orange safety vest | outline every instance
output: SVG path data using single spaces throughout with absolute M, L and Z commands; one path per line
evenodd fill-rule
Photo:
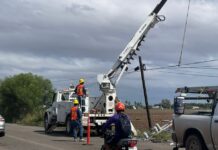
M 78 108 L 79 107 L 73 106 L 71 109 L 71 120 L 77 120 L 78 118 L 77 112 Z
M 81 84 L 77 85 L 76 89 L 77 87 L 76 94 L 79 96 L 83 96 L 84 94 L 84 85 L 82 84 Z

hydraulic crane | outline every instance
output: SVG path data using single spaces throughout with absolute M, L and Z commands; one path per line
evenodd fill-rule
M 145 38 L 149 30 L 154 27 L 156 23 L 160 22 L 165 20 L 165 17 L 161 15 L 157 15 L 166 2 L 168 0 L 162 0 L 154 9 L 149 15 L 148 17 L 143 24 L 142 24 L 133 37 L 118 57 L 116 61 L 108 73 L 104 74 L 99 74 L 97 77 L 98 82 L 100 86 L 100 90 L 103 92 L 101 96 L 96 104 L 94 108 L 101 108 L 101 112 L 111 114 L 115 113 L 114 112 L 114 105 L 116 97 L 116 86 L 118 83 L 123 74 L 128 68 L 128 64 L 132 63 L 130 61 L 134 59 L 133 57 L 135 56 L 137 51 L 138 51 L 142 41 L 144 41 Z

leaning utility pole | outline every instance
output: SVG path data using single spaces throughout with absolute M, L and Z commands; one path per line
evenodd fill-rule
M 147 114 L 148 121 L 149 127 L 150 130 L 152 127 L 150 115 L 149 107 L 147 95 L 146 86 L 144 76 L 144 67 L 142 63 L 141 56 L 139 56 L 139 61 L 141 74 L 143 89 L 145 102 Z

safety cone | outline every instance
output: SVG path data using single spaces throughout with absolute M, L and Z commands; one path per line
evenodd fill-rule
M 90 144 L 90 117 L 88 112 L 88 116 L 87 127 L 87 145 Z

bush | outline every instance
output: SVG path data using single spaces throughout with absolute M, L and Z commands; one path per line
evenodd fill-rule
M 22 120 L 33 120 L 37 121 L 40 113 L 41 113 L 41 109 L 38 113 L 39 108 L 50 101 L 51 101 L 52 94 L 54 90 L 53 90 L 51 81 L 42 77 L 37 75 L 33 75 L 32 73 L 27 73 L 23 74 L 19 74 L 11 77 L 8 77 L 0 82 L 0 112 L 6 120 L 8 122 L 14 123 L 19 122 Z
M 37 110 L 31 113 L 29 113 L 24 116 L 22 120 L 18 121 L 17 123 L 25 125 L 37 126 L 41 126 L 45 125 L 43 123 L 44 119 L 43 121 L 44 118 L 43 118 L 45 111 L 46 110 L 44 110 L 40 109 L 42 110 Z

